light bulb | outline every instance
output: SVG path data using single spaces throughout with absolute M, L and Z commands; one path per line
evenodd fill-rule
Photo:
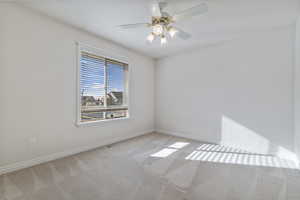
M 168 32 L 172 38 L 173 38 L 178 31 L 178 30 L 172 27 L 168 30 Z
M 147 40 L 150 42 L 152 42 L 154 40 L 155 36 L 153 33 L 151 33 L 147 36 Z
M 161 39 L 161 45 L 163 45 L 167 43 L 167 40 L 165 36 L 162 36 Z
M 153 33 L 156 35 L 161 35 L 163 32 L 163 26 L 159 24 L 157 24 L 153 26 Z

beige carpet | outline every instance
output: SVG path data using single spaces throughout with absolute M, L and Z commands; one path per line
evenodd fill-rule
M 205 144 L 190 140 L 158 134 L 150 134 L 116 144 L 109 147 L 105 147 L 47 163 L 12 173 L 0 176 L 0 200 L 185 200 L 300 200 L 300 173 L 293 163 L 270 156 L 253 154 L 248 152 L 217 145 Z

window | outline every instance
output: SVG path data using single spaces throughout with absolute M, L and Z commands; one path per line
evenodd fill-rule
M 126 118 L 129 116 L 128 105 L 128 64 L 123 62 L 100 55 L 99 54 L 82 49 L 80 49 L 79 70 L 80 83 L 79 84 L 80 108 L 79 123 L 94 122 L 119 118 Z

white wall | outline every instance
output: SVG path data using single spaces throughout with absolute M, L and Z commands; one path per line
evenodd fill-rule
M 295 145 L 298 157 L 300 158 L 300 34 L 300 18 L 298 18 L 296 25 L 296 35 L 295 40 L 296 38 L 295 47 L 295 55 L 294 53 L 295 58 L 295 62 L 294 79 L 294 98 L 295 110 L 294 115 L 295 119 L 294 123 L 295 137 Z
M 293 117 L 293 57 L 294 27 L 287 27 L 279 29 L 249 33 L 233 40 L 162 59 L 158 63 L 156 70 L 156 129 L 160 131 L 200 140 L 229 145 L 261 153 L 269 153 L 281 155 L 285 155 L 294 150 Z
M 19 162 L 63 152 L 70 152 L 79 148 L 103 145 L 153 130 L 154 104 L 153 99 L 155 94 L 156 120 L 156 129 L 160 131 L 200 140 L 225 144 L 264 153 L 284 154 L 288 151 L 294 151 L 294 146 L 300 147 L 300 137 L 298 124 L 300 112 L 297 103 L 300 99 L 298 92 L 300 72 L 296 67 L 295 80 L 295 125 L 296 135 L 293 134 L 293 47 L 294 27 L 248 34 L 234 40 L 158 60 L 155 75 L 153 60 L 121 47 L 113 43 L 60 23 L 23 8 L 8 4 L 1 4 L 0 9 L 0 156 L 0 169 Z M 105 50 L 129 57 L 133 61 L 130 88 L 131 119 L 104 123 L 99 125 L 79 128 L 75 127 L 76 111 L 76 50 L 75 41 L 80 41 Z M 154 95 L 153 80 L 156 85 Z M 37 138 L 37 143 L 31 140 Z
M 133 52 L 103 39 L 98 38 L 85 32 L 57 22 L 47 17 L 42 16 L 24 8 L 8 4 L 0 4 L 0 33 L 1 49 L 0 54 L 1 58 L 0 89 L 1 98 L 0 109 L 0 134 L 1 148 L 0 167 L 19 162 L 63 152 L 71 152 L 75 149 L 106 144 L 152 131 L 154 127 L 154 109 L 153 96 L 154 86 L 153 82 L 154 76 L 154 60 Z M 123 120 L 102 123 L 95 126 L 82 127 L 78 128 L 75 126 L 76 112 L 76 49 L 75 41 L 82 42 L 119 55 L 127 56 L 131 62 L 130 97 L 131 119 Z

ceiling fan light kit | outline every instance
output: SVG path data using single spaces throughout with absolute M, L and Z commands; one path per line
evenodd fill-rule
M 167 41 L 166 36 L 162 35 L 161 38 L 161 45 L 163 45 L 167 43 Z
M 171 18 L 169 17 L 152 17 L 152 24 L 148 25 L 152 28 L 152 32 L 148 35 L 147 40 L 151 43 L 156 38 L 160 38 L 161 44 L 163 45 L 167 43 L 167 35 L 169 35 L 172 39 L 178 31 L 178 30 L 170 25 L 173 22 Z
M 184 40 L 189 39 L 191 35 L 176 27 L 173 24 L 179 21 L 185 20 L 197 15 L 207 12 L 207 5 L 204 3 L 185 10 L 176 14 L 172 16 L 170 14 L 163 10 L 168 4 L 164 1 L 154 1 L 151 5 L 150 10 L 152 14 L 152 19 L 151 23 L 141 23 L 121 25 L 120 28 L 127 29 L 143 27 L 151 27 L 151 32 L 147 37 L 147 41 L 151 43 L 157 38 L 160 38 L 161 45 L 167 44 L 167 37 L 174 38 L 176 34 L 180 38 Z
M 156 38 L 155 37 L 154 33 L 150 33 L 147 37 L 147 40 L 150 42 L 154 42 L 152 41 Z
M 168 32 L 172 38 L 175 36 L 178 31 L 177 29 L 173 27 L 169 27 Z

